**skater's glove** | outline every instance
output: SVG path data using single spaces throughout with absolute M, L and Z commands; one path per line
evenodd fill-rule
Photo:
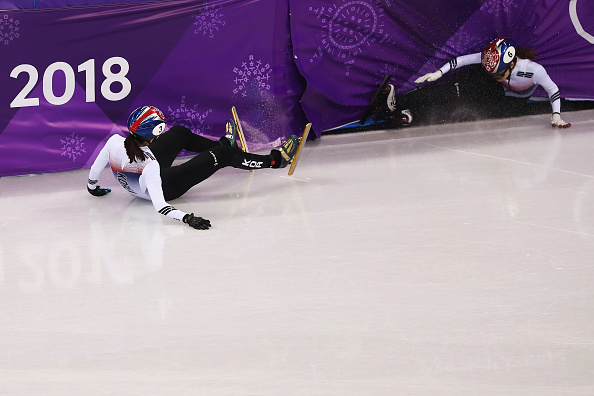
M 442 77 L 443 74 L 441 70 L 438 70 L 432 73 L 428 73 L 423 76 L 420 77 L 415 80 L 415 83 L 422 83 L 426 81 L 431 82 L 436 80 Z
M 197 217 L 192 213 L 190 214 L 186 214 L 183 218 L 183 222 L 188 224 L 191 227 L 196 229 L 205 230 L 210 229 L 211 225 L 210 221 L 202 218 L 203 217 Z
M 572 125 L 562 120 L 559 113 L 553 113 L 551 120 L 551 123 L 552 127 L 564 128 L 568 128 Z
M 110 193 L 112 189 L 108 188 L 101 188 L 100 186 L 96 186 L 96 188 L 94 189 L 90 189 L 87 185 L 87 189 L 88 191 L 91 195 L 99 197 L 100 196 L 104 196 Z

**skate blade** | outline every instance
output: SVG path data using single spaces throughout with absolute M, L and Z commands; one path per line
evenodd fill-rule
M 234 122 L 237 130 L 237 134 L 239 138 L 241 145 L 242 150 L 245 152 L 249 152 L 241 124 L 235 106 L 232 106 L 231 110 L 233 119 Z M 253 172 L 253 169 L 250 169 L 250 172 Z
M 309 123 L 305 126 L 305 128 L 302 135 L 299 139 L 299 144 L 296 151 L 295 156 L 294 156 L 289 169 L 288 174 L 290 176 L 293 174 L 300 156 L 301 152 L 306 141 L 312 125 L 313 124 Z
M 381 96 L 383 92 L 387 86 L 391 78 L 391 74 L 387 74 L 379 87 L 376 91 L 364 112 L 359 122 L 360 124 L 364 124 L 367 120 L 373 113 L 376 106 L 376 102 L 379 96 Z
M 232 115 L 233 120 L 236 126 L 237 132 L 242 148 L 243 152 L 249 152 L 247 146 L 242 126 L 241 125 L 236 108 L 234 105 L 231 109 Z

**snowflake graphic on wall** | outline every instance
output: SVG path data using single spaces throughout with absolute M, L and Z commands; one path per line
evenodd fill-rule
M 204 12 L 194 16 L 195 20 L 194 25 L 197 27 L 194 32 L 196 35 L 201 34 L 208 37 L 213 38 L 220 28 L 226 25 L 226 23 L 222 18 L 224 15 L 221 13 L 222 7 L 206 6 Z
M 64 139 L 60 139 L 60 143 L 62 144 L 61 150 L 63 150 L 61 155 L 69 158 L 75 161 L 86 152 L 84 140 L 85 138 L 77 135 L 73 132 L 70 136 L 65 137 Z
M 485 11 L 490 14 L 494 14 L 494 15 L 499 17 L 500 13 L 506 14 L 510 12 L 512 8 L 518 8 L 516 0 L 487 0 L 480 8 L 481 11 Z
M 321 24 L 322 33 L 319 39 L 319 45 L 310 59 L 310 63 L 314 63 L 324 56 L 330 56 L 344 63 L 347 76 L 351 66 L 355 63 L 355 59 L 359 54 L 363 53 L 365 48 L 370 47 L 375 43 L 389 43 L 393 41 L 385 29 L 383 21 L 384 17 L 384 8 L 379 0 L 343 0 L 341 4 L 310 6 L 309 11 L 314 14 Z
M 197 110 L 198 104 L 191 107 L 186 106 L 185 96 L 182 96 L 179 107 L 175 108 L 168 106 L 168 113 L 166 119 L 167 122 L 170 126 L 175 125 L 181 125 L 198 134 L 204 134 L 207 129 L 210 129 L 210 126 L 206 126 L 204 122 L 208 115 L 212 113 L 213 109 L 209 109 L 201 113 Z
M 12 41 L 16 40 L 20 35 L 19 30 L 19 26 L 20 22 L 11 17 L 7 15 L 2 15 L 0 18 L 0 43 L 7 45 Z
M 253 55 L 250 55 L 248 61 L 242 63 L 240 67 L 236 67 L 232 70 L 236 75 L 234 81 L 235 83 L 234 94 L 239 94 L 245 97 L 254 91 L 260 92 L 260 93 L 271 90 L 271 85 L 268 83 L 271 77 L 272 69 L 270 63 L 265 63 L 261 60 L 255 60 Z

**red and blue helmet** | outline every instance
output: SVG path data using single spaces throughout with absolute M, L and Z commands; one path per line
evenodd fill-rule
M 498 73 L 506 69 L 510 64 L 510 63 L 516 59 L 516 47 L 514 41 L 509 37 L 501 37 L 491 42 L 488 47 L 483 50 L 481 56 L 482 67 L 490 74 Z
M 132 112 L 128 119 L 127 125 L 130 132 L 139 137 L 150 140 L 164 132 L 166 127 L 165 118 L 162 112 L 157 108 L 153 106 L 142 106 Z

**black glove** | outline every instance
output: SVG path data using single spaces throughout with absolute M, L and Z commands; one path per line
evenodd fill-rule
M 202 218 L 203 217 L 197 217 L 192 213 L 190 214 L 186 214 L 183 219 L 183 222 L 196 229 L 205 230 L 210 229 L 211 225 L 210 221 Z
M 108 188 L 100 188 L 100 186 L 98 186 L 94 189 L 90 189 L 87 185 L 87 189 L 90 194 L 94 196 L 104 196 L 110 193 L 112 189 Z

